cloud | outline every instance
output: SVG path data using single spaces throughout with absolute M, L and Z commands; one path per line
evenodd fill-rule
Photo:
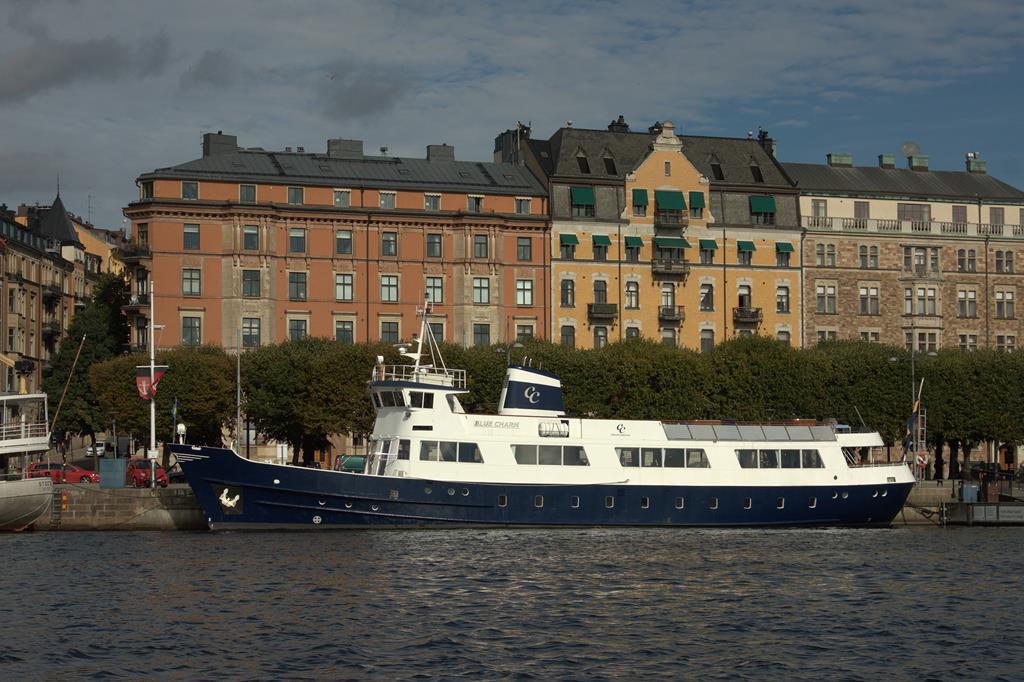
M 808 121 L 800 119 L 794 119 L 790 118 L 781 120 L 771 124 L 776 127 L 793 127 L 797 128 L 806 127 L 809 123 Z
M 329 120 L 364 117 L 385 112 L 392 109 L 406 93 L 409 85 L 407 76 L 398 70 L 384 65 L 347 60 L 338 60 L 315 72 L 308 82 L 320 112 Z
M 11 104 L 25 101 L 43 92 L 60 88 L 82 80 L 112 80 L 126 76 L 145 77 L 161 73 L 167 61 L 170 42 L 164 30 L 155 35 L 141 38 L 134 47 L 110 36 L 77 41 L 52 39 L 43 31 L 36 33 L 29 45 L 12 50 L 0 56 L 0 104 Z
M 222 49 L 211 49 L 203 52 L 200 58 L 183 73 L 180 79 L 180 84 L 183 89 L 202 88 L 222 88 L 231 87 L 243 82 L 247 82 L 250 70 L 243 65 L 231 54 Z

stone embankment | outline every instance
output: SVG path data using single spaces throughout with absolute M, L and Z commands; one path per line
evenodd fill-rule
M 54 486 L 54 495 L 52 507 L 35 525 L 36 530 L 203 530 L 208 528 L 202 512 L 190 487 L 184 484 L 172 484 L 166 488 L 148 489 L 125 488 L 121 489 L 105 489 L 93 484 L 62 484 Z

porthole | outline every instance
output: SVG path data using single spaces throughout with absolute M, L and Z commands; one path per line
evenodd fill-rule
M 614 497 L 612 496 L 606 496 L 605 501 L 605 506 L 610 509 L 614 507 Z
M 347 509 L 351 509 L 352 507 L 353 506 L 351 501 L 346 501 L 344 504 L 345 508 Z
M 711 498 L 709 507 L 713 510 L 717 510 L 719 505 L 717 497 L 712 497 L 714 498 Z
M 883 490 L 881 494 L 882 497 L 886 497 L 887 495 L 887 490 Z
M 534 499 L 534 506 L 537 508 L 542 508 L 544 505 L 544 497 L 541 495 L 536 495 Z
M 579 496 L 573 495 L 570 499 L 570 506 L 573 508 L 580 508 L 580 500 Z
M 680 497 L 677 497 L 675 501 L 675 508 L 678 509 L 683 509 L 684 507 L 684 498 Z
M 849 495 L 847 491 L 843 491 L 845 492 L 842 492 L 842 497 L 844 500 L 848 498 Z
M 425 494 L 430 495 L 432 492 L 432 488 L 430 487 L 425 487 L 424 490 Z
M 747 497 L 749 498 L 745 498 L 743 508 L 749 511 L 752 507 L 752 498 Z
M 777 509 L 784 509 L 785 505 L 785 500 L 783 497 L 779 497 L 778 499 L 777 497 Z
M 498 506 L 502 508 L 507 507 L 508 501 L 507 495 L 498 495 Z
M 877 490 L 874 490 L 872 496 L 873 498 L 877 498 L 879 494 Z
M 808 501 L 808 507 L 812 509 L 816 508 L 817 502 L 816 497 L 810 497 Z
M 646 496 L 642 496 L 640 500 L 640 505 L 642 509 L 650 509 L 650 499 Z
M 380 505 L 375 504 L 371 505 L 371 510 L 375 512 L 379 511 L 380 507 L 378 506 Z
M 454 496 L 455 494 L 455 489 L 453 488 L 449 488 L 447 492 L 449 496 Z
M 280 484 L 280 480 L 278 479 L 274 479 L 273 482 L 275 485 L 279 485 Z
M 461 492 L 462 496 L 468 496 L 469 494 L 469 489 L 467 488 L 463 488 Z
M 838 492 L 834 491 L 832 494 L 832 499 L 838 499 Z

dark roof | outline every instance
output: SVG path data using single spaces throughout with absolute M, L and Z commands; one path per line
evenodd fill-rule
M 546 142 L 530 140 L 530 146 L 536 155 L 547 150 L 552 176 L 585 178 L 589 180 L 612 179 L 622 180 L 628 172 L 632 172 L 647 155 L 657 134 L 648 132 L 616 132 L 575 128 L 561 128 Z M 736 185 L 788 187 L 794 186 L 774 158 L 754 139 L 679 135 L 683 153 L 697 169 L 714 183 L 719 182 Z M 581 150 L 588 158 L 591 174 L 580 173 L 576 157 Z M 602 158 L 607 154 L 615 160 L 617 175 L 606 174 Z M 713 158 L 721 165 L 724 177 L 720 182 L 716 180 L 711 169 Z M 751 170 L 752 161 L 760 168 L 765 183 L 755 182 Z M 546 161 L 541 154 L 542 165 Z
M 207 179 L 237 182 L 293 183 L 307 185 L 425 190 L 501 194 L 543 195 L 547 192 L 526 168 L 515 164 L 448 160 L 366 156 L 356 159 L 340 158 L 319 154 L 240 149 L 203 157 L 175 166 L 160 169 L 141 175 L 139 179 L 176 178 L 191 180 Z
M 49 209 L 41 210 L 36 230 L 39 235 L 52 240 L 62 245 L 74 244 L 82 247 L 82 245 L 73 226 L 66 210 L 58 194 Z
M 918 171 L 907 169 L 890 169 L 878 167 L 835 167 L 819 164 L 785 163 L 784 167 L 802 192 L 839 192 L 853 194 L 883 194 L 905 196 L 936 197 L 953 197 L 969 199 L 1024 201 L 1024 192 L 987 174 L 971 173 L 964 171 Z

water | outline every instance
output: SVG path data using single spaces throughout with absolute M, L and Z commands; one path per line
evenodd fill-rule
M 142 678 L 177 679 L 552 679 L 689 678 L 755 680 L 1024 679 L 1019 654 L 1024 648 L 1023 529 L 896 528 L 888 530 L 528 530 L 362 531 L 319 533 L 47 533 L 0 535 L 0 558 L 7 590 L 0 607 L 0 673 L 4 679 Z

